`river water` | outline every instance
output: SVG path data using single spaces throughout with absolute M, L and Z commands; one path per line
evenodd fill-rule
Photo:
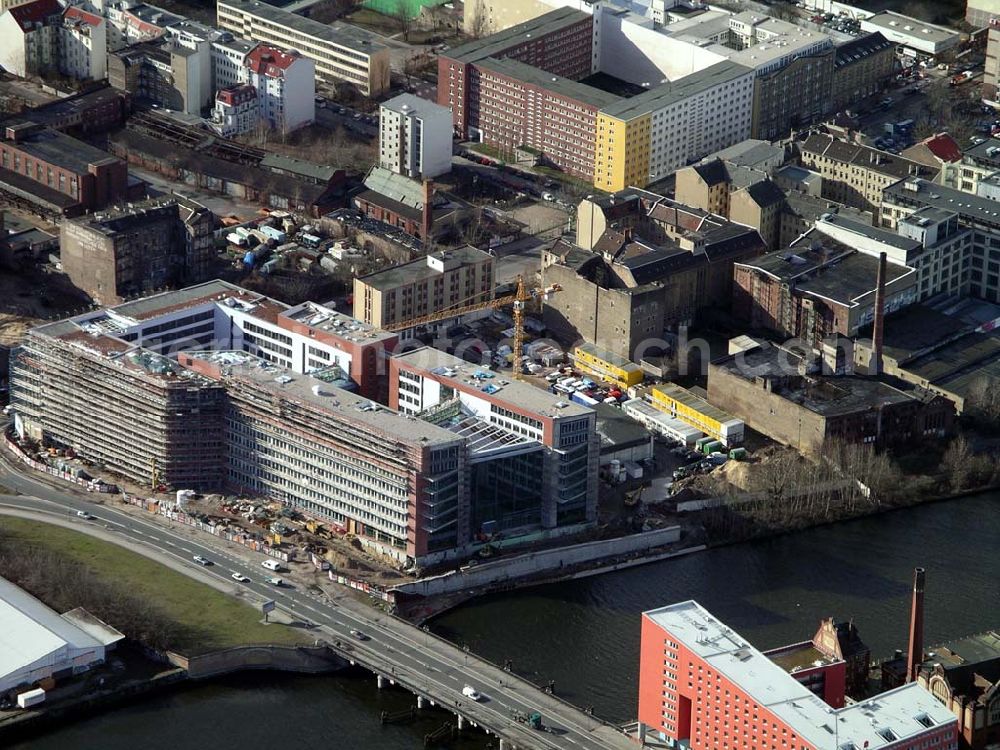
M 600 717 L 623 722 L 635 717 L 640 612 L 693 597 L 761 649 L 811 638 L 820 617 L 852 618 L 877 657 L 905 646 L 912 568 L 927 568 L 926 637 L 929 645 L 1000 626 L 1000 494 L 995 493 L 930 505 L 757 542 L 727 547 L 617 573 L 481 599 L 441 617 L 432 625 L 438 632 L 495 661 L 512 658 L 515 670 L 539 680 L 555 680 L 557 693 L 580 705 L 592 705 Z M 376 690 L 369 676 L 303 677 L 254 675 L 190 689 L 94 717 L 13 746 L 13 750 L 126 750 L 248 749 L 257 748 L 414 750 L 423 746 L 423 736 L 446 720 L 443 714 L 432 712 L 415 724 L 381 727 L 378 711 L 401 709 L 414 701 L 402 692 Z M 482 749 L 487 742 L 480 737 L 456 746 L 456 750 Z

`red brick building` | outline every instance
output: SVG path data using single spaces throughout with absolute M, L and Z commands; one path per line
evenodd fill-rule
M 503 59 L 517 61 L 555 76 L 577 81 L 594 73 L 593 54 L 593 19 L 591 15 L 567 8 L 561 8 L 483 39 L 468 43 L 439 56 L 437 102 L 452 109 L 455 132 L 462 139 L 479 139 L 479 134 L 488 130 L 492 123 L 489 116 L 481 123 L 480 95 L 483 91 L 480 80 L 481 65 L 488 59 L 495 61 Z M 523 117 L 518 95 L 510 96 L 510 103 L 516 109 L 507 116 Z
M 692 600 L 645 612 L 642 617 L 639 701 L 640 734 L 644 737 L 655 735 L 672 746 L 701 750 L 901 750 L 955 750 L 958 746 L 957 720 L 935 698 L 914 682 L 881 694 L 871 700 L 838 709 L 828 705 L 793 676 Z
M 490 57 L 473 66 L 470 81 L 471 96 L 478 104 L 477 128 L 485 141 L 505 152 L 526 146 L 536 151 L 565 171 L 589 182 L 593 180 L 597 113 L 603 107 L 616 101 L 618 97 L 595 88 L 544 71 L 513 59 L 499 59 Z
M 99 149 L 55 130 L 41 130 L 29 124 L 8 127 L 0 144 L 0 192 L 53 213 L 72 216 L 120 202 L 128 197 L 128 176 L 125 162 Z

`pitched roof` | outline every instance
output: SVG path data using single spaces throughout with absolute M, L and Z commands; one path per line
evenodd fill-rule
M 779 204 L 785 202 L 785 194 L 775 183 L 768 179 L 757 182 L 745 188 L 747 192 L 757 205 L 763 207 Z
M 722 160 L 717 158 L 709 162 L 694 165 L 692 168 L 702 179 L 707 185 L 712 186 L 730 181 L 729 180 L 729 175 L 725 165 Z
M 80 22 L 95 27 L 99 26 L 103 21 L 102 17 L 96 14 L 88 12 L 77 6 L 69 6 L 65 11 L 63 15 L 64 19 Z
M 264 45 L 260 45 L 251 51 L 246 57 L 245 64 L 248 69 L 259 74 L 264 74 L 275 78 L 283 77 L 284 73 L 301 56 L 296 52 L 284 52 L 276 48 Z
M 958 143 L 947 133 L 943 132 L 934 135 L 924 140 L 923 143 L 933 154 L 943 161 L 952 163 L 961 161 L 962 157 L 962 150 Z
M 34 0 L 25 4 L 9 8 L 8 11 L 24 32 L 29 31 L 35 23 L 40 23 L 50 16 L 60 14 L 63 9 L 56 0 Z

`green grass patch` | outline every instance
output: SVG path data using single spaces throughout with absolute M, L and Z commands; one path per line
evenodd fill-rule
M 85 568 L 100 578 L 146 600 L 164 617 L 177 625 L 169 648 L 179 653 L 190 655 L 237 646 L 255 644 L 304 645 L 312 642 L 305 633 L 285 625 L 260 623 L 262 616 L 259 610 L 209 586 L 164 566 L 154 560 L 112 543 L 62 527 L 24 519 L 0 517 L 0 534 L 16 542 L 19 549 L 34 548 L 57 556 Z M 87 602 L 81 601 L 73 605 L 87 607 Z

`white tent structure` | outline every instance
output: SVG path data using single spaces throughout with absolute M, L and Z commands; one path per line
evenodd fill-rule
M 33 685 L 39 681 L 51 677 L 57 678 L 86 671 L 95 665 L 103 663 L 107 649 L 123 639 L 124 635 L 99 620 L 80 607 L 61 615 L 6 579 L 0 578 L 0 693 L 21 685 Z

